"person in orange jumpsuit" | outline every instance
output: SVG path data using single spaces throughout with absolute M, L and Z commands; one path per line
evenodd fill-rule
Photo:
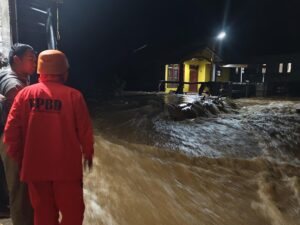
M 88 110 L 83 97 L 79 91 L 64 85 L 68 75 L 68 62 L 65 54 L 57 50 L 47 50 L 40 53 L 38 60 L 38 65 L 39 83 L 25 88 L 20 91 L 16 97 L 10 111 L 4 131 L 4 141 L 8 155 L 20 164 L 20 179 L 28 184 L 30 200 L 34 209 L 34 225 L 82 225 L 84 213 L 83 188 L 82 186 L 83 170 L 82 162 L 91 170 L 94 150 L 93 147 L 93 132 Z M 59 213 L 61 213 L 62 218 L 59 224 Z

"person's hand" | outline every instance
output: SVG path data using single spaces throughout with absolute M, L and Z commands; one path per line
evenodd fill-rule
M 6 97 L 0 94 L 0 103 L 5 101 L 6 99 Z
M 92 158 L 90 159 L 84 158 L 84 170 L 87 171 L 91 171 L 91 170 L 93 166 L 93 159 Z

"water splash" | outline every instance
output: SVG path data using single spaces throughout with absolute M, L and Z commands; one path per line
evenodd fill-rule
M 246 224 L 271 225 L 293 225 L 300 224 L 300 168 L 299 157 L 300 117 L 295 108 L 299 101 L 266 100 L 240 100 L 236 102 L 239 108 L 236 112 L 224 113 L 207 117 L 181 121 L 172 121 L 168 116 L 165 106 L 170 103 L 177 104 L 184 102 L 182 97 L 154 95 L 147 95 L 120 99 L 100 104 L 93 110 L 95 130 L 96 150 L 96 160 L 93 172 L 85 176 L 86 215 L 84 224 L 122 224 L 126 225 L 145 224 L 180 225 L 184 224 L 207 225 L 211 224 L 234 225 Z

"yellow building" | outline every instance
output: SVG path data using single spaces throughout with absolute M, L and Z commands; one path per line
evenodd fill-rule
M 165 81 L 179 82 L 180 80 L 184 82 L 208 82 L 213 80 L 212 75 L 212 68 L 213 70 L 212 62 L 217 63 L 221 62 L 221 58 L 214 52 L 208 48 L 205 49 L 190 55 L 183 60 L 180 60 L 184 63 L 176 64 L 169 64 L 165 65 Z M 223 82 L 229 81 L 229 69 L 221 67 L 215 71 L 216 76 L 214 80 L 216 81 Z M 183 93 L 198 93 L 199 87 L 200 89 L 201 84 L 184 84 L 183 89 Z M 165 83 L 165 92 L 169 93 L 177 91 L 178 83 Z M 180 77 L 181 76 L 182 73 L 184 77 Z

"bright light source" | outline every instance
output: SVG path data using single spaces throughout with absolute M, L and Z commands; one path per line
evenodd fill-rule
M 279 66 L 279 73 L 283 73 L 283 63 L 280 63 Z
M 292 63 L 288 63 L 287 69 L 287 73 L 291 73 L 292 67 Z
M 226 34 L 223 30 L 217 37 L 217 39 L 221 40 L 225 38 Z

